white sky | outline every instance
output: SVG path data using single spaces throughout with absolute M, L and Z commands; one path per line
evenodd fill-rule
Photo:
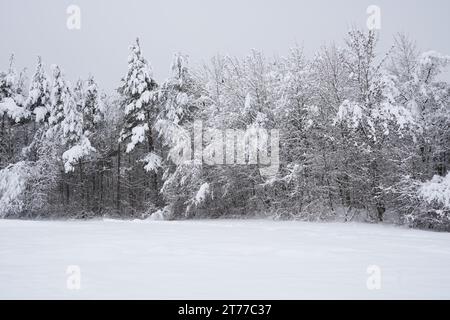
M 252 48 L 261 49 L 268 55 L 284 55 L 296 42 L 303 46 L 309 56 L 323 45 L 333 41 L 340 43 L 351 26 L 365 27 L 367 17 L 366 10 L 370 4 L 378 5 L 381 9 L 381 33 L 380 52 L 387 50 L 392 42 L 392 36 L 398 32 L 406 32 L 414 38 L 422 50 L 435 50 L 450 55 L 449 27 L 450 1 L 446 0 L 307 0 L 138 0 L 0 0 L 0 70 L 7 69 L 9 53 L 15 52 L 17 67 L 29 67 L 29 74 L 35 70 L 36 55 L 41 55 L 47 67 L 55 63 L 61 66 L 69 80 L 93 74 L 103 88 L 109 91 L 118 86 L 127 66 L 128 47 L 136 36 L 140 37 L 145 56 L 151 62 L 156 79 L 161 81 L 167 76 L 173 53 L 179 50 L 190 55 L 192 65 L 205 61 L 218 52 L 240 56 L 246 55 Z M 66 26 L 67 15 L 66 10 L 69 4 L 77 4 L 81 9 L 81 30 L 69 30 Z

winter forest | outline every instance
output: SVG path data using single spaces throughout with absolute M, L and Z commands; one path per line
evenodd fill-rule
M 441 77 L 450 63 L 450 56 L 433 51 L 422 52 L 412 38 L 402 34 L 396 36 L 389 52 L 379 52 L 377 48 L 378 33 L 351 30 L 343 40 L 325 47 L 308 59 L 300 46 L 292 47 L 289 55 L 279 58 L 265 56 L 263 52 L 252 49 L 244 59 L 219 54 L 203 65 L 189 65 L 188 57 L 180 52 L 174 55 L 170 77 L 163 81 L 153 78 L 150 52 L 142 52 L 139 38 L 130 45 L 127 70 L 114 93 L 105 93 L 92 76 L 69 84 L 64 75 L 64 66 L 52 65 L 38 56 L 36 68 L 31 72 L 21 71 L 12 54 L 8 70 L 0 70 L 0 217 L 27 219 L 84 219 L 102 217 L 145 219 L 247 218 L 256 216 L 313 221 L 357 221 L 375 223 L 382 222 L 450 232 L 450 84 Z M 247 145 L 242 151 L 247 164 L 216 164 L 193 157 L 175 160 L 190 148 L 196 121 L 202 123 L 202 147 L 214 157 L 224 157 L 222 142 L 228 129 L 237 130 L 236 139 L 247 141 L 260 129 L 279 130 L 279 169 L 275 175 L 261 175 L 261 163 L 249 163 L 250 150 Z M 257 145 L 258 150 L 273 153 L 274 144 L 262 143 Z

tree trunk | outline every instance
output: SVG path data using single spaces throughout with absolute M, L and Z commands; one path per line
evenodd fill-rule
M 116 199 L 116 209 L 119 213 L 121 209 L 120 205 L 121 197 L 121 195 L 120 197 L 121 191 L 121 179 L 120 175 L 121 163 L 121 145 L 119 142 L 118 147 L 117 166 L 117 180 Z

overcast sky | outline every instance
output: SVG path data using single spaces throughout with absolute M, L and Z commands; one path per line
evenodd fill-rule
M 7 68 L 10 53 L 15 52 L 17 67 L 28 67 L 30 74 L 34 69 L 37 55 L 41 55 L 47 67 L 55 63 L 60 65 L 70 81 L 92 73 L 102 87 L 109 91 L 117 87 L 127 67 L 128 46 L 136 36 L 140 37 L 145 56 L 151 63 L 157 80 L 163 80 L 167 76 L 173 53 L 180 50 L 190 56 L 192 65 L 207 60 L 216 53 L 244 56 L 253 48 L 261 49 L 268 55 L 283 55 L 296 43 L 304 46 L 306 52 L 309 56 L 323 45 L 332 41 L 340 43 L 351 26 L 365 27 L 367 18 L 366 9 L 371 4 L 381 7 L 381 34 L 380 51 L 387 50 L 392 42 L 392 36 L 398 32 L 408 32 L 423 50 L 435 50 L 450 55 L 449 26 L 450 1 L 446 0 L 308 0 L 121 0 L 0 0 L 0 70 Z M 66 26 L 67 16 L 66 9 L 71 4 L 77 4 L 81 10 L 81 30 L 69 30 Z

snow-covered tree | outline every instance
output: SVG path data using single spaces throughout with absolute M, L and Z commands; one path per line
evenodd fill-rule
M 9 67 L 7 72 L 5 73 L 2 72 L 0 75 L 0 96 L 1 100 L 8 98 L 14 98 L 15 95 L 20 92 L 19 83 L 19 74 L 18 74 L 14 64 L 14 55 L 11 55 L 9 62 Z
M 193 130 L 194 121 L 198 113 L 201 96 L 198 84 L 189 70 L 188 57 L 177 52 L 174 56 L 171 68 L 171 75 L 162 85 L 159 91 L 158 102 L 160 106 L 160 110 L 155 127 L 162 139 L 165 157 L 163 158 L 165 170 L 163 177 L 164 184 L 161 189 L 162 194 L 169 204 L 167 210 L 173 217 L 180 216 L 186 216 L 190 214 L 187 203 L 193 195 L 195 188 L 201 184 L 202 163 L 196 159 L 192 160 L 191 147 L 191 134 Z
M 88 155 L 95 150 L 91 145 L 88 135 L 83 130 L 83 110 L 85 102 L 83 84 L 82 80 L 78 81 L 73 91 L 64 79 L 59 66 L 53 66 L 53 80 L 51 92 L 51 101 L 49 123 L 49 127 L 47 131 L 47 135 L 49 139 L 55 138 L 59 138 L 60 143 L 65 150 L 62 155 L 64 161 L 65 171 L 69 172 L 74 170 L 74 165 L 82 158 Z
M 70 90 L 69 90 L 65 100 L 64 109 L 64 118 L 61 125 L 66 145 L 70 148 L 63 153 L 62 157 L 65 162 L 65 168 L 66 172 L 74 171 L 74 165 L 84 157 L 96 150 L 91 145 L 89 138 L 89 131 L 84 131 L 84 126 L 83 111 L 85 107 L 85 94 L 82 80 L 78 80 L 72 94 Z
M 83 115 L 84 131 L 94 132 L 98 125 L 104 118 L 104 104 L 97 84 L 95 81 L 93 76 L 89 76 L 86 84 L 84 102 Z
M 30 114 L 24 106 L 24 94 L 23 96 L 25 76 L 23 72 L 18 73 L 14 65 L 14 55 L 12 55 L 10 59 L 9 67 L 7 72 L 0 72 L 0 168 L 5 167 L 17 157 L 16 149 L 18 144 L 19 137 L 23 136 L 19 132 L 21 128 L 16 125 L 29 118 Z
M 158 86 L 153 77 L 151 66 L 144 57 L 140 45 L 139 39 L 136 39 L 136 43 L 131 46 L 128 61 L 128 70 L 118 91 L 120 95 L 123 118 L 119 140 L 118 174 L 119 186 L 117 190 L 117 208 L 122 203 L 126 206 L 133 205 L 136 194 L 143 194 L 146 199 L 145 204 L 146 208 L 155 207 L 159 200 L 158 179 L 157 171 L 160 163 L 160 157 L 158 153 L 154 126 L 158 112 L 157 97 Z M 126 153 L 122 159 L 120 143 L 126 142 Z M 127 190 L 121 193 L 122 186 Z M 150 172 L 148 175 L 145 171 Z
M 157 84 L 153 78 L 152 71 L 150 65 L 144 57 L 140 46 L 139 39 L 136 39 L 136 43 L 130 47 L 130 54 L 128 58 L 128 70 L 126 75 L 122 80 L 122 84 L 118 90 L 123 99 L 123 111 L 125 115 L 124 124 L 120 137 L 120 141 L 128 141 L 126 152 L 131 152 L 137 144 L 147 141 L 149 147 L 149 151 L 154 151 L 153 140 L 151 132 L 154 119 L 156 115 L 156 94 Z
M 33 114 L 36 122 L 44 121 L 48 119 L 50 107 L 50 83 L 44 69 L 41 57 L 39 55 L 35 72 L 32 76 L 27 99 L 25 105 L 28 111 Z
M 64 112 L 66 101 L 72 100 L 71 94 L 69 88 L 66 83 L 63 77 L 62 73 L 58 65 L 52 65 L 52 73 L 53 77 L 52 82 L 50 93 L 50 114 L 48 119 L 49 129 L 46 133 L 50 136 L 58 135 L 61 131 L 61 124 L 65 116 L 65 112 Z
M 164 82 L 159 91 L 159 101 L 161 105 L 161 112 L 164 118 L 170 121 L 176 125 L 181 125 L 186 122 L 192 121 L 192 116 L 193 112 L 196 107 L 195 96 L 192 94 L 196 91 L 195 82 L 189 70 L 188 57 L 180 53 L 175 53 L 171 67 L 171 76 Z
M 345 53 L 345 65 L 349 74 L 349 90 L 347 98 L 340 104 L 336 119 L 336 124 L 343 125 L 346 129 L 343 133 L 355 152 L 354 159 L 361 170 L 358 179 L 362 179 L 370 198 L 361 197 L 360 202 L 369 210 L 376 211 L 376 220 L 381 221 L 386 210 L 385 188 L 383 178 L 387 164 L 383 155 L 393 134 L 401 136 L 404 131 L 413 128 L 415 123 L 410 111 L 397 101 L 399 93 L 395 83 L 395 78 L 384 71 L 383 64 L 387 59 L 383 58 L 380 62 L 376 61 L 375 49 L 377 40 L 375 32 L 370 31 L 367 36 L 357 30 L 351 30 L 347 42 L 347 49 Z
M 9 63 L 9 67 L 7 73 L 0 72 L 0 114 L 3 118 L 3 123 L 7 118 L 14 122 L 18 122 L 28 118 L 30 114 L 26 108 L 24 108 L 24 81 L 25 83 L 24 72 L 18 73 L 15 67 L 14 55 L 11 55 Z
M 448 107 L 450 92 L 450 88 L 447 82 L 439 80 L 439 76 L 450 63 L 450 56 L 446 56 L 433 51 L 429 51 L 421 54 L 414 55 L 410 57 L 403 55 L 403 60 L 397 61 L 393 66 L 399 69 L 398 65 L 409 65 L 408 69 L 403 69 L 399 76 L 404 81 L 398 80 L 396 85 L 399 89 L 400 102 L 411 112 L 418 127 L 416 138 L 419 151 L 416 155 L 419 155 L 414 165 L 421 168 L 417 171 L 421 173 L 420 179 L 428 179 L 435 174 L 445 175 L 448 170 L 448 162 L 450 150 L 448 142 L 450 138 L 448 127 L 450 124 L 450 113 Z

